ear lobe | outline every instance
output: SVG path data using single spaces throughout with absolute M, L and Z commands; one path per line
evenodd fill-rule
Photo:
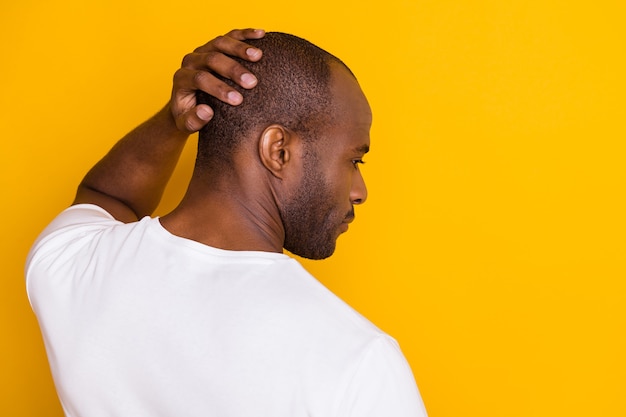
M 295 136 L 292 132 L 280 125 L 271 125 L 262 132 L 259 142 L 259 155 L 262 163 L 276 177 L 282 179 L 285 167 L 289 162 L 292 156 Z

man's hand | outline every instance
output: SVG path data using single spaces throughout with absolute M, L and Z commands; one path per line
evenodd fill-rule
M 196 105 L 196 91 L 201 90 L 231 105 L 239 105 L 243 99 L 240 93 L 215 76 L 214 73 L 231 80 L 246 89 L 253 88 L 257 82 L 257 78 L 236 61 L 228 56 L 232 56 L 254 62 L 262 57 L 262 51 L 245 43 L 246 39 L 259 39 L 265 35 L 265 31 L 258 29 L 246 29 L 242 30 L 234 30 L 223 36 L 218 37 L 185 56 L 180 69 L 175 73 L 170 104 L 170 110 L 180 131 L 190 134 L 199 130 L 213 117 L 213 110 L 206 104 Z

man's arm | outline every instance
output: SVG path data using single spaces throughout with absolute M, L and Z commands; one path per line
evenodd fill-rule
M 232 105 L 239 105 L 243 99 L 237 91 L 213 75 L 215 73 L 232 80 L 244 88 L 254 88 L 257 79 L 242 66 L 226 55 L 234 56 L 251 61 L 259 60 L 262 52 L 245 44 L 245 39 L 256 39 L 264 36 L 264 30 L 234 30 L 207 43 L 185 57 L 181 67 L 175 74 L 170 102 L 161 111 L 126 135 L 88 173 L 79 186 L 73 204 L 88 203 L 100 206 L 120 221 L 130 222 L 152 213 L 158 204 L 189 135 L 201 129 L 213 116 L 213 110 L 207 105 L 197 105 L 195 98 L 196 90 L 202 90 Z

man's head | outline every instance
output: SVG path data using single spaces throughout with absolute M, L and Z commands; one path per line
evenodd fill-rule
M 259 81 L 256 87 L 250 90 L 244 90 L 228 80 L 224 80 L 243 94 L 244 100 L 242 104 L 234 107 L 202 92 L 198 92 L 198 102 L 209 104 L 214 110 L 214 120 L 201 130 L 198 154 L 198 164 L 221 165 L 220 169 L 228 169 L 232 164 L 232 155 L 243 140 L 252 136 L 269 124 L 279 124 L 302 136 L 305 140 L 314 138 L 317 130 L 329 123 L 332 114 L 329 110 L 330 98 L 330 62 L 342 62 L 327 52 L 305 40 L 289 34 L 269 32 L 262 39 L 245 41 L 263 51 L 263 58 L 258 62 L 238 61 L 256 75 Z
M 200 133 L 196 169 L 237 175 L 231 170 L 246 169 L 234 163 L 237 154 L 243 149 L 258 151 L 257 159 L 269 174 L 271 192 L 284 229 L 284 248 L 300 256 L 315 259 L 326 258 L 334 252 L 336 239 L 354 217 L 353 205 L 362 203 L 366 197 L 366 189 L 357 165 L 369 148 L 369 130 L 371 123 L 371 113 L 366 100 L 350 70 L 337 58 L 304 40 L 294 36 L 280 33 L 268 33 L 264 38 L 248 42 L 263 51 L 263 58 L 255 63 L 239 61 L 256 75 L 259 81 L 253 90 L 239 90 L 245 98 L 240 106 L 232 107 L 203 94 L 198 95 L 199 102 L 207 103 L 214 109 L 215 117 Z M 266 184 L 260 180 L 259 186 Z

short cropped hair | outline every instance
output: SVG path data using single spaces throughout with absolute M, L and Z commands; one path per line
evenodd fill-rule
M 229 80 L 224 80 L 236 89 L 244 96 L 243 103 L 238 106 L 228 105 L 202 92 L 197 93 L 198 102 L 210 105 L 214 111 L 214 117 L 200 132 L 196 165 L 199 168 L 231 165 L 233 153 L 243 140 L 253 134 L 260 134 L 268 125 L 279 124 L 300 135 L 305 142 L 314 140 L 320 129 L 328 125 L 332 119 L 330 82 L 331 76 L 331 63 L 337 63 L 349 70 L 342 61 L 322 49 L 303 39 L 293 35 L 277 32 L 268 32 L 262 39 L 245 41 L 263 51 L 263 56 L 257 63 L 236 59 L 257 77 L 258 85 L 250 91 L 239 87 Z

